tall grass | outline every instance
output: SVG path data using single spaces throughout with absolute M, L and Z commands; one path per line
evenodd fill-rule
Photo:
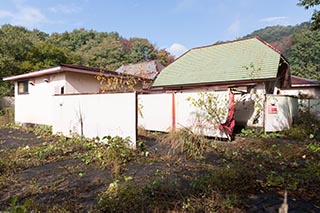
M 164 143 L 169 145 L 171 149 L 168 154 L 186 154 L 188 158 L 189 157 L 197 159 L 198 158 L 202 158 L 205 151 L 207 147 L 206 140 L 205 136 L 194 133 L 188 128 L 181 128 L 181 129 L 174 131 L 168 132 L 170 133 L 163 135 L 160 139 L 160 143 Z

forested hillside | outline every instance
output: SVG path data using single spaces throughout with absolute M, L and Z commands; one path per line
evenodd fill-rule
M 14 75 L 59 65 L 63 63 L 79 64 L 96 67 L 108 70 L 115 70 L 123 64 L 134 63 L 144 61 L 157 59 L 161 64 L 166 65 L 173 61 L 173 57 L 165 49 L 159 49 L 146 39 L 140 38 L 133 38 L 127 39 L 114 32 L 109 33 L 105 32 L 98 32 L 93 30 L 77 29 L 70 32 L 47 34 L 38 30 L 27 30 L 27 28 L 8 25 L 3 25 L 0 29 L 0 78 L 7 76 Z M 1 81 L 0 82 L 0 96 L 12 94 L 12 86 L 8 83 Z
M 267 27 L 254 32 L 244 37 L 258 36 L 272 45 L 283 53 L 283 54 L 288 60 L 290 62 L 292 75 L 295 75 L 316 80 L 320 80 L 320 29 L 316 30 L 310 30 L 311 24 L 309 23 L 304 23 L 294 26 L 279 26 Z
M 124 64 L 134 63 L 144 61 L 156 59 L 165 66 L 172 62 L 174 58 L 165 49 L 159 49 L 146 39 L 140 38 L 124 38 L 116 32 L 99 32 L 92 30 L 80 29 L 76 29 L 71 32 L 57 33 L 47 34 L 38 30 L 27 30 L 26 28 L 9 25 L 3 25 L 0 29 L 0 78 L 49 67 L 56 66 L 62 63 L 80 64 L 108 70 L 114 70 Z M 294 26 L 278 26 L 268 27 L 253 32 L 245 37 L 259 36 L 266 41 L 282 52 L 284 56 L 288 59 L 291 65 L 292 74 L 316 80 L 320 80 L 320 29 L 316 30 L 310 30 L 311 23 L 304 23 Z M 11 84 L 0 80 L 0 96 L 12 94 L 12 88 Z

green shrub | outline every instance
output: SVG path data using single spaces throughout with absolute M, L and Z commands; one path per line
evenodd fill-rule
M 295 123 L 289 130 L 285 131 L 286 135 L 292 138 L 298 139 L 301 140 L 311 139 L 320 140 L 320 120 L 317 119 L 317 117 L 310 113 L 306 112 L 299 112 L 299 114 L 298 118 L 295 122 Z

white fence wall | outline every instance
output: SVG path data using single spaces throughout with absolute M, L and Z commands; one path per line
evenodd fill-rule
M 186 99 L 190 97 L 196 99 L 200 96 L 198 92 L 189 92 L 187 93 L 178 93 L 170 94 L 172 93 L 160 94 L 144 94 L 138 95 L 138 104 L 140 108 L 139 110 L 140 112 L 138 118 L 138 125 L 148 130 L 168 132 L 172 129 L 185 127 L 193 129 L 194 132 L 199 132 L 199 128 L 197 128 L 196 113 L 198 110 L 191 102 Z M 208 136 L 213 136 L 227 138 L 227 135 L 222 131 L 217 128 L 213 128 L 207 124 L 205 124 L 202 129 L 202 133 Z M 228 92 L 215 92 L 221 99 L 221 104 L 229 106 L 229 99 Z
M 162 94 L 143 94 L 138 96 L 138 102 L 140 106 L 138 120 L 138 125 L 143 127 L 148 130 L 168 132 L 172 129 L 185 127 L 193 129 L 195 132 L 199 132 L 197 128 L 196 113 L 200 111 L 189 101 L 186 99 L 190 97 L 196 99 L 200 96 L 198 92 L 184 92 L 186 93 Z M 268 95 L 265 101 L 265 97 L 260 90 L 257 94 L 248 94 L 241 96 L 238 94 L 235 95 L 235 100 L 239 102 L 235 105 L 235 116 L 236 124 L 252 127 L 265 127 L 266 132 L 280 131 L 291 127 L 294 118 L 297 114 L 297 99 L 286 96 Z M 224 138 L 228 137 L 225 133 L 212 125 L 205 124 L 202 129 L 202 133 L 208 136 L 220 137 Z M 229 110 L 229 96 L 227 91 L 221 91 L 213 93 L 218 97 L 218 99 L 221 106 Z M 277 109 L 277 113 L 269 111 L 267 107 L 272 99 L 276 100 Z M 221 118 L 221 123 L 225 123 L 225 118 Z
M 201 110 L 197 109 L 187 98 L 192 98 L 195 100 L 199 99 L 199 92 L 190 92 L 188 93 L 175 93 L 176 125 L 177 128 L 186 127 L 192 127 L 193 131 L 208 136 L 224 138 L 228 138 L 225 132 L 218 129 L 220 123 L 217 121 L 213 121 L 217 126 L 215 127 L 211 124 L 204 122 L 199 122 L 196 113 L 201 113 Z M 214 92 L 218 100 L 219 104 L 222 109 L 226 109 L 226 115 L 229 110 L 229 92 Z M 226 120 L 226 116 L 223 117 L 222 115 L 221 119 L 221 123 L 224 123 Z
M 155 131 L 161 131 L 165 132 L 169 131 L 172 127 L 172 94 L 142 94 L 138 96 L 138 104 L 139 108 L 138 125 L 148 130 Z
M 116 94 L 101 94 L 79 95 L 73 95 L 53 96 L 53 133 L 57 133 L 59 132 L 69 137 L 73 133 L 82 134 L 86 137 L 92 138 L 97 136 L 101 138 L 108 135 L 126 137 L 130 137 L 132 147 L 135 147 L 136 143 L 136 133 L 137 123 L 136 112 L 137 108 L 136 95 L 135 93 L 120 93 Z
M 266 116 L 265 121 L 265 131 L 268 132 L 281 131 L 285 129 L 289 129 L 292 125 L 294 119 L 297 115 L 298 113 L 298 99 L 296 98 L 285 96 L 271 95 L 267 95 L 265 111 Z

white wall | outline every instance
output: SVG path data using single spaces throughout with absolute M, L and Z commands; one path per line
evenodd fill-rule
M 65 94 L 84 93 L 98 93 L 100 89 L 101 86 L 99 81 L 96 79 L 94 75 L 90 75 L 86 74 L 78 73 L 67 72 L 66 75 L 66 83 Z
M 61 132 L 63 135 L 70 136 L 73 132 L 81 135 L 81 131 L 85 137 L 93 138 L 97 136 L 101 138 L 108 135 L 115 136 L 128 137 L 129 135 L 133 147 L 135 147 L 136 141 L 136 126 L 137 122 L 136 115 L 136 93 L 119 93 L 117 94 L 102 94 L 80 95 L 72 95 L 54 96 L 53 101 L 53 133 Z M 81 119 L 83 124 L 81 126 Z
M 265 94 L 266 92 L 264 84 L 258 84 L 256 87 L 247 93 L 242 94 L 238 93 L 235 93 L 235 99 L 236 103 L 235 110 L 235 116 L 236 124 L 238 125 L 250 127 L 263 127 L 264 125 L 264 110 L 263 110 L 265 98 Z
M 176 122 L 176 127 L 178 128 L 187 127 L 193 129 L 194 132 L 208 136 L 224 138 L 228 138 L 225 132 L 218 129 L 220 122 L 223 123 L 225 122 L 229 111 L 229 92 L 223 91 L 224 92 L 218 91 L 220 92 L 207 92 L 212 93 L 216 96 L 219 103 L 219 107 L 223 112 L 220 117 L 221 121 L 213 121 L 212 123 L 208 123 L 204 121 L 199 121 L 199 119 L 203 119 L 203 116 L 197 117 L 196 115 L 197 113 L 201 114 L 205 113 L 203 111 L 193 105 L 191 101 L 187 100 L 188 98 L 192 98 L 195 100 L 199 99 L 199 92 L 177 93 L 175 94 Z
M 54 93 L 55 87 L 60 87 L 64 85 L 65 80 L 63 74 L 55 74 L 57 75 L 46 76 L 30 79 L 35 85 L 28 84 L 28 90 L 29 90 L 28 94 L 18 94 L 17 82 L 15 84 L 15 122 L 20 123 L 30 123 L 37 124 L 52 125 L 52 96 Z M 45 78 L 49 80 L 49 82 L 44 82 Z
M 286 96 L 272 95 L 267 95 L 266 105 L 265 110 L 266 115 L 265 124 L 265 131 L 268 132 L 281 131 L 285 129 L 289 129 L 292 125 L 294 119 L 297 115 L 298 109 L 298 100 L 299 99 Z
M 311 87 L 307 88 L 295 88 L 283 90 L 281 90 L 281 94 L 295 96 L 297 97 L 302 96 L 314 98 L 320 98 L 320 88 L 318 87 Z
M 187 92 L 185 93 L 175 93 L 173 98 L 173 94 L 169 93 L 159 94 L 146 94 L 138 95 L 138 103 L 141 112 L 138 117 L 138 125 L 148 130 L 168 132 L 175 126 L 177 128 L 181 128 L 185 127 L 190 128 L 195 132 L 199 132 L 198 123 L 197 125 L 196 113 L 200 110 L 193 106 L 191 102 L 186 99 L 190 97 L 196 99 L 200 96 L 198 92 Z M 205 124 L 205 126 L 202 133 L 208 136 L 214 136 L 226 138 L 227 137 L 224 132 L 221 131 L 216 128 L 209 127 L 209 124 Z M 217 92 L 215 93 L 221 101 L 222 108 L 226 106 L 227 108 L 229 105 L 229 99 L 228 92 Z M 222 122 L 224 122 L 226 118 L 222 118 Z M 174 103 L 174 109 L 172 108 Z
M 139 112 L 138 120 L 138 124 L 148 130 L 168 132 L 173 129 L 173 125 L 177 128 L 181 128 L 185 127 L 193 129 L 194 132 L 199 132 L 199 124 L 197 121 L 196 113 L 203 112 L 186 99 L 190 97 L 198 100 L 199 94 L 198 92 L 174 93 L 174 99 L 172 98 L 173 94 L 148 94 L 138 95 L 138 104 L 140 107 L 141 115 Z M 238 102 L 236 105 L 236 111 L 235 115 L 236 125 L 245 125 L 251 127 L 265 127 L 267 132 L 280 131 L 290 127 L 294 118 L 297 114 L 298 103 L 296 98 L 286 96 L 268 95 L 267 96 L 266 104 L 265 101 L 264 88 L 257 88 L 253 93 L 242 95 L 238 94 L 234 96 Z M 202 127 L 203 135 L 226 138 L 227 136 L 223 131 L 218 130 L 219 121 L 216 125 L 205 123 Z M 213 93 L 218 97 L 219 103 L 220 103 L 219 108 L 229 110 L 229 96 L 227 91 L 217 91 Z M 276 98 L 277 112 L 276 114 L 272 114 L 266 109 L 264 107 L 269 105 L 271 98 Z M 221 123 L 225 122 L 226 117 L 221 117 Z M 256 123 L 253 122 L 257 116 L 258 118 Z M 174 111 L 173 108 L 173 99 L 174 101 Z M 252 104 L 248 104 L 251 100 Z
M 15 122 L 20 123 L 30 123 L 37 124 L 52 125 L 53 114 L 52 107 L 52 96 L 55 94 L 60 94 L 62 86 L 64 89 L 64 93 L 67 94 L 90 93 L 95 93 L 99 92 L 100 86 L 99 82 L 95 79 L 94 75 L 83 74 L 79 73 L 64 72 L 60 73 L 28 79 L 28 81 L 35 83 L 33 85 L 28 83 L 28 87 L 29 91 L 28 94 L 18 94 L 17 85 L 17 81 L 15 84 Z
M 138 97 L 138 104 L 139 108 L 138 119 L 138 125 L 148 130 L 157 131 L 161 131 L 165 132 L 169 131 L 172 127 L 172 94 L 139 94 Z

